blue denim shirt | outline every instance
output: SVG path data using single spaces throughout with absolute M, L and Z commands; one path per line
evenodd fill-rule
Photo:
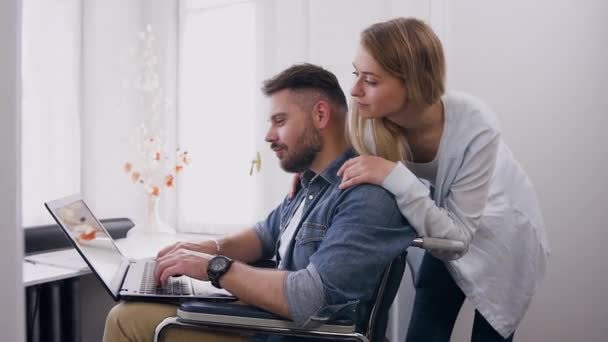
M 263 258 L 277 257 L 279 239 L 303 199 L 306 198 L 301 219 L 294 234 L 294 238 L 282 261 L 284 269 L 290 270 L 285 280 L 285 289 L 290 316 L 300 327 L 313 328 L 322 324 L 339 311 L 358 303 L 357 311 L 365 312 L 387 264 L 409 246 L 416 235 L 415 231 L 402 216 L 392 194 L 377 185 L 363 184 L 343 190 L 338 189 L 341 179 L 336 173 L 345 161 L 355 156 L 355 152 L 349 149 L 336 159 L 319 176 L 310 171 L 303 172 L 300 188 L 293 199 L 286 198 L 266 219 L 256 224 L 254 228 L 262 243 Z

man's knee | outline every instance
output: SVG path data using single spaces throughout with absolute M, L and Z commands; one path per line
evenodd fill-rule
M 136 307 L 139 305 L 134 305 L 130 303 L 121 302 L 113 307 L 108 314 L 106 318 L 106 325 L 110 324 L 114 325 L 118 325 L 122 322 L 129 321 L 134 321 L 134 317 L 137 317 L 141 315 L 141 309 Z
M 114 336 L 128 337 L 129 339 L 137 337 L 136 339 L 143 337 L 146 340 L 153 335 L 156 325 L 165 318 L 176 314 L 176 306 L 167 304 L 159 304 L 135 302 L 122 302 L 113 307 L 107 315 L 104 335 L 107 337 Z
M 122 308 L 122 303 L 118 303 L 120 304 L 115 305 L 109 312 L 106 318 L 105 327 L 106 325 L 106 331 L 109 327 L 113 328 L 117 327 L 120 319 L 121 315 L 123 315 L 124 310 Z
M 104 341 L 152 341 L 154 333 L 156 327 L 164 318 L 176 315 L 177 306 L 173 305 L 134 302 L 122 302 L 112 308 L 107 316 L 104 337 Z M 240 342 L 249 340 L 249 336 L 235 334 L 186 329 L 175 327 L 167 329 L 164 336 L 167 341 L 187 341 L 196 340 L 210 342 Z
M 106 324 L 109 322 L 116 322 L 121 313 L 122 302 L 112 307 L 112 308 L 109 312 L 106 318 Z
M 119 341 L 126 337 L 120 325 L 120 321 L 124 321 L 125 313 L 126 310 L 122 302 L 112 308 L 106 317 L 104 333 L 104 342 L 115 341 Z

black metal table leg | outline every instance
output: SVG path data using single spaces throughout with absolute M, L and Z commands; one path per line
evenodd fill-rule
M 26 317 L 27 339 L 28 342 L 41 342 L 40 333 L 40 313 L 39 315 L 40 307 L 40 286 L 31 286 L 26 288 L 27 315 Z

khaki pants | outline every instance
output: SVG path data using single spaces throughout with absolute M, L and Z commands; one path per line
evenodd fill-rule
M 153 341 L 154 333 L 156 327 L 164 318 L 176 315 L 177 306 L 169 304 L 146 303 L 140 302 L 122 302 L 113 308 L 107 316 L 103 341 L 106 342 L 149 342 Z M 162 341 L 173 342 L 221 342 L 244 342 L 249 340 L 250 336 L 244 336 L 219 332 L 209 332 L 176 327 L 166 328 Z

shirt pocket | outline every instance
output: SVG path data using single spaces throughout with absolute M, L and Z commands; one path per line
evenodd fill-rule
M 325 235 L 326 227 L 325 225 L 316 223 L 308 222 L 304 222 L 301 227 L 296 237 L 296 241 L 298 245 L 302 245 L 313 242 L 321 241 Z
M 320 245 L 326 233 L 326 225 L 310 222 L 304 222 L 301 226 L 295 238 L 294 255 L 294 263 L 297 269 L 304 268 L 308 265 L 310 256 L 316 252 Z

